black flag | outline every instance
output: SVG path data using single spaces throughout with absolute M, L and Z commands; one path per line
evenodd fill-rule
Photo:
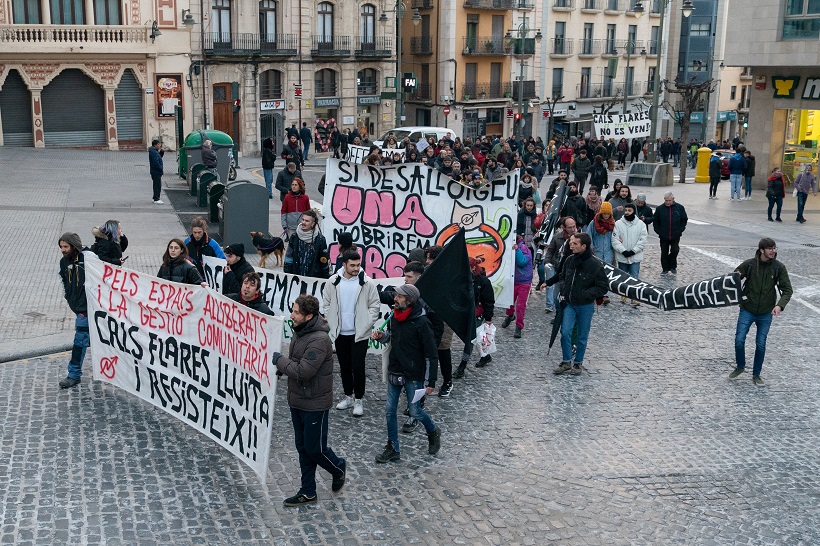
M 465 344 L 471 345 L 476 336 L 475 299 L 473 289 L 472 274 L 470 270 L 465 237 L 465 231 L 462 227 L 445 247 L 432 264 L 427 267 L 422 275 L 415 283 L 424 302 L 433 309 Z

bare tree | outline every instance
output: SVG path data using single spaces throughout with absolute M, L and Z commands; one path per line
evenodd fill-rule
M 617 88 L 613 96 L 609 98 L 601 104 L 599 114 L 605 115 L 610 113 L 615 107 L 623 104 L 623 101 L 621 97 L 622 90 L 619 88 Z
M 694 75 L 687 83 L 678 79 L 673 82 L 666 80 L 662 80 L 666 98 L 661 105 L 666 111 L 681 128 L 681 146 L 683 151 L 689 140 L 691 113 L 702 110 L 702 102 L 705 94 L 713 92 L 718 84 L 712 78 L 696 83 Z M 685 183 L 686 179 L 687 162 L 684 157 L 680 164 L 680 176 L 679 183 Z M 703 123 L 707 123 L 704 118 Z
M 547 142 L 553 139 L 554 123 L 554 111 L 557 103 L 564 99 L 564 94 L 558 94 L 558 95 L 551 97 L 546 98 L 545 101 L 549 115 L 547 137 Z

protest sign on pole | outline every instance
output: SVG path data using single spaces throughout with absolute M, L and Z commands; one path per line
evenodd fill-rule
M 651 122 L 650 115 L 648 110 L 625 114 L 593 114 L 594 127 L 598 138 L 613 138 L 617 139 L 624 138 L 628 139 L 647 136 L 650 134 Z
M 283 343 L 289 343 L 293 336 L 292 322 L 290 318 L 293 303 L 300 294 L 304 293 L 316 297 L 320 304 L 320 312 L 324 315 L 323 294 L 328 279 L 308 277 L 255 267 L 261 278 L 260 290 L 266 302 L 275 315 L 283 317 Z M 221 291 L 223 272 L 226 263 L 225 259 L 203 256 L 203 261 L 205 277 L 210 287 L 217 291 Z M 385 279 L 379 279 L 375 281 L 379 290 L 386 286 L 397 286 L 405 283 L 403 277 Z M 367 351 L 374 354 L 380 354 L 384 349 L 384 345 L 374 340 L 370 340 Z M 380 305 L 379 319 L 376 324 L 380 325 L 390 312 L 390 307 L 386 305 Z
M 93 377 L 122 389 L 158 407 L 216 442 L 254 470 L 264 482 L 269 457 L 276 386 L 275 370 L 269 365 L 273 353 L 282 350 L 282 319 L 261 314 L 206 288 L 172 282 L 100 261 L 92 252 L 85 252 L 86 290 L 88 305 Z
M 423 164 L 400 164 L 386 167 L 366 165 L 328 159 L 323 211 L 323 231 L 328 241 L 337 241 L 342 231 L 351 233 L 353 240 L 363 252 L 363 268 L 370 277 L 376 279 L 401 276 L 409 254 L 414 248 L 446 244 L 463 226 L 466 230 L 467 254 L 480 262 L 493 286 L 498 307 L 507 307 L 513 302 L 514 244 L 517 214 L 518 170 L 477 189 L 467 187 Z M 335 260 L 339 246 L 333 242 L 330 246 L 330 260 Z

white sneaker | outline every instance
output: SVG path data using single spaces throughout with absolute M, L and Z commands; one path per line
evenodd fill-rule
M 363 414 L 363 399 L 355 399 L 354 402 L 353 412 L 352 412 L 354 417 L 361 417 Z
M 163 204 L 165 203 L 161 200 L 154 200 L 153 203 L 159 205 Z
M 344 396 L 341 401 L 337 404 L 336 409 L 339 410 L 344 410 L 352 408 L 354 405 L 354 400 L 353 396 Z

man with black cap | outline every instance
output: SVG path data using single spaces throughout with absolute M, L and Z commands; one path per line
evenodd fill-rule
M 84 284 L 85 278 L 83 250 L 89 250 L 83 246 L 80 237 L 76 233 L 66 232 L 59 238 L 58 243 L 62 256 L 60 263 L 60 276 L 63 282 L 65 299 L 76 316 L 75 321 L 75 332 L 71 355 L 68 365 L 68 376 L 58 383 L 61 388 L 71 388 L 79 384 L 82 374 L 82 365 L 86 350 L 90 344 L 86 296 Z
M 242 280 L 245 274 L 250 272 L 254 272 L 254 268 L 245 260 L 244 255 L 245 251 L 243 243 L 234 243 L 224 248 L 227 264 L 223 270 L 222 291 L 223 295 L 239 293 L 242 287 Z
M 388 372 L 386 414 L 388 441 L 383 452 L 376 456 L 376 463 L 385 463 L 400 460 L 400 450 L 398 434 L 397 410 L 400 394 L 405 391 L 410 407 L 410 415 L 422 423 L 428 435 L 428 454 L 435 455 L 440 449 L 441 430 L 424 410 L 419 405 L 418 401 L 413 402 L 415 392 L 422 389 L 427 396 L 435 390 L 438 364 L 436 342 L 430 323 L 422 313 L 422 309 L 418 302 L 420 294 L 418 288 L 410 284 L 395 287 L 394 309 L 386 330 L 375 330 L 372 335 L 372 339 L 390 344 L 387 372 Z
M 753 383 L 763 387 L 764 382 L 760 375 L 765 355 L 767 337 L 773 317 L 779 317 L 792 296 L 793 292 L 786 266 L 777 260 L 777 246 L 773 239 L 764 236 L 760 241 L 754 258 L 745 261 L 736 268 L 743 280 L 743 287 L 735 337 L 736 368 L 730 373 L 729 378 L 734 380 L 744 372 L 746 363 L 745 350 L 745 340 L 752 324 L 756 324 L 755 354 L 753 364 Z

